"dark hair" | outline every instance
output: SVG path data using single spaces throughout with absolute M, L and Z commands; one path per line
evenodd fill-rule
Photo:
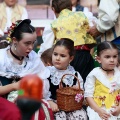
M 116 46 L 116 45 L 111 42 L 106 41 L 104 42 L 103 42 L 99 44 L 98 43 L 97 50 L 97 55 L 99 56 L 103 50 L 110 49 L 114 49 L 118 50 Z
M 63 9 L 67 9 L 72 10 L 72 5 L 71 0 L 52 0 L 52 7 L 54 8 L 56 13 L 60 13 Z
M 52 58 L 53 48 L 50 48 L 46 50 L 41 54 L 41 59 L 45 64 L 50 63 L 52 66 Z
M 16 21 L 14 25 L 16 26 L 13 28 L 13 31 L 10 35 L 11 38 L 15 37 L 19 42 L 22 38 L 24 36 L 21 34 L 26 33 L 31 33 L 35 32 L 35 28 L 31 25 L 30 26 L 31 20 L 30 19 L 26 19 L 24 20 L 20 20 Z
M 68 48 L 69 54 L 70 56 L 74 56 L 75 52 L 74 47 L 74 42 L 70 39 L 66 38 L 62 38 L 59 40 L 58 41 L 54 46 L 53 51 L 55 47 L 60 46 L 64 46 L 67 50 Z

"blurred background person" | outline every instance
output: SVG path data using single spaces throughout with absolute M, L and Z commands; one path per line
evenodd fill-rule
M 0 15 L 0 35 L 1 39 L 5 39 L 6 37 L 7 30 L 7 28 L 8 30 L 11 25 L 13 23 L 18 20 L 23 20 L 28 18 L 28 14 L 26 9 L 22 6 L 17 3 L 17 0 L 3 0 L 2 4 L 1 2 L 0 5 L 0 11 L 2 11 Z

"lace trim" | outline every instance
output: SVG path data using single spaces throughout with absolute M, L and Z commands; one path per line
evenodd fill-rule
M 60 82 L 63 75 L 66 74 L 75 74 L 75 70 L 72 66 L 68 66 L 66 70 L 59 70 L 54 67 L 51 68 L 51 78 L 50 76 L 51 82 L 55 85 L 59 85 Z M 73 82 L 74 76 L 66 75 L 63 80 L 63 82 L 67 85 L 72 86 L 73 84 Z

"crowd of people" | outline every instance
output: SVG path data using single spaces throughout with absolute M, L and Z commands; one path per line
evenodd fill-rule
M 42 37 L 43 39 L 40 49 L 37 54 L 33 49 L 37 38 L 35 27 L 31 25 L 31 21 L 28 17 L 27 12 L 25 8 L 17 4 L 17 0 L 4 0 L 0 5 L 0 10 L 3 11 L 0 16 L 0 36 L 1 40 L 6 39 L 6 34 L 9 39 L 10 45 L 4 48 L 0 49 L 0 120 L 22 120 L 22 115 L 20 110 L 17 106 L 16 101 L 18 97 L 18 92 L 20 88 L 20 83 L 21 79 L 27 75 L 31 74 L 35 74 L 40 77 L 43 81 L 43 98 L 41 102 L 42 104 L 40 108 L 35 112 L 31 118 L 31 120 L 100 120 L 116 120 L 120 119 L 120 80 L 120 54 L 119 50 L 120 42 L 120 34 L 119 30 L 120 22 L 120 13 L 119 9 L 120 1 L 114 0 L 101 0 L 99 5 L 98 18 L 94 17 L 92 13 L 87 8 L 80 5 L 78 0 L 51 0 L 51 8 L 55 14 L 55 18 L 51 24 L 45 27 Z M 61 82 L 62 76 L 69 73 L 68 77 L 67 74 L 62 81 L 62 86 L 64 87 L 68 86 L 76 90 L 80 87 L 84 92 L 84 100 L 82 108 L 67 112 L 64 110 L 59 109 L 57 102 L 57 91 Z M 94 67 L 94 61 L 91 50 L 96 46 L 96 55 L 95 60 L 98 61 L 100 67 Z M 97 40 L 96 36 L 101 38 L 101 43 L 97 44 Z M 75 76 L 80 80 L 77 81 L 74 76 Z

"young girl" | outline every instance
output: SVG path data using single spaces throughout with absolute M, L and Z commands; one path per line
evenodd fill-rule
M 52 66 L 52 56 L 53 48 L 50 48 L 46 50 L 41 54 L 41 60 L 44 64 L 46 66 Z
M 118 95 L 120 87 L 118 87 L 119 85 L 120 72 L 116 66 L 118 62 L 118 52 L 117 47 L 113 44 L 109 42 L 103 42 L 97 46 L 97 59 L 98 61 L 101 65 L 101 67 L 98 67 L 92 70 L 88 76 L 87 75 L 85 86 L 85 96 L 87 101 L 89 105 L 87 109 L 89 120 L 116 120 L 120 119 L 120 103 L 117 107 L 116 103 L 120 100 L 116 101 L 116 96 Z M 114 89 L 114 91 L 110 91 Z
M 52 47 L 55 41 L 59 40 L 62 38 L 68 38 L 74 41 L 74 46 L 76 51 L 75 56 L 72 62 L 71 63 L 72 66 L 74 66 L 75 70 L 79 72 L 81 75 L 84 81 L 85 81 L 86 77 L 89 73 L 94 67 L 94 62 L 90 53 L 90 49 L 96 44 L 96 42 L 91 35 L 87 34 L 87 30 L 89 27 L 89 23 L 87 17 L 85 16 L 83 12 L 72 12 L 72 5 L 71 0 L 52 0 L 52 10 L 53 10 L 55 14 L 57 19 L 52 22 L 51 25 L 51 26 L 52 31 L 48 31 L 50 30 L 46 31 L 46 35 L 43 36 L 43 40 L 47 39 L 46 40 L 41 46 L 39 53 L 41 53 L 41 50 Z M 54 32 L 54 36 L 53 37 L 52 32 L 53 31 Z M 49 32 L 49 36 L 48 34 Z
M 70 63 L 73 59 L 74 55 L 74 42 L 72 40 L 63 38 L 64 39 L 62 39 L 56 43 L 53 49 L 52 60 L 53 66 L 51 67 L 47 67 L 49 68 L 51 73 L 49 78 L 48 79 L 48 85 L 45 92 L 45 97 L 48 101 L 54 113 L 54 118 L 57 120 L 61 119 L 64 120 L 75 120 L 82 119 L 86 120 L 86 113 L 83 109 L 74 111 L 72 112 L 68 112 L 60 111 L 57 104 L 56 103 L 56 91 L 59 87 L 60 82 L 63 75 L 66 74 L 72 74 L 76 75 L 79 79 L 80 81 L 80 85 L 83 90 L 83 81 L 79 73 L 75 71 L 75 70 L 71 65 L 70 67 Z M 73 86 L 77 88 L 78 88 L 78 83 L 74 77 L 72 76 L 66 76 L 63 81 L 63 85 Z

